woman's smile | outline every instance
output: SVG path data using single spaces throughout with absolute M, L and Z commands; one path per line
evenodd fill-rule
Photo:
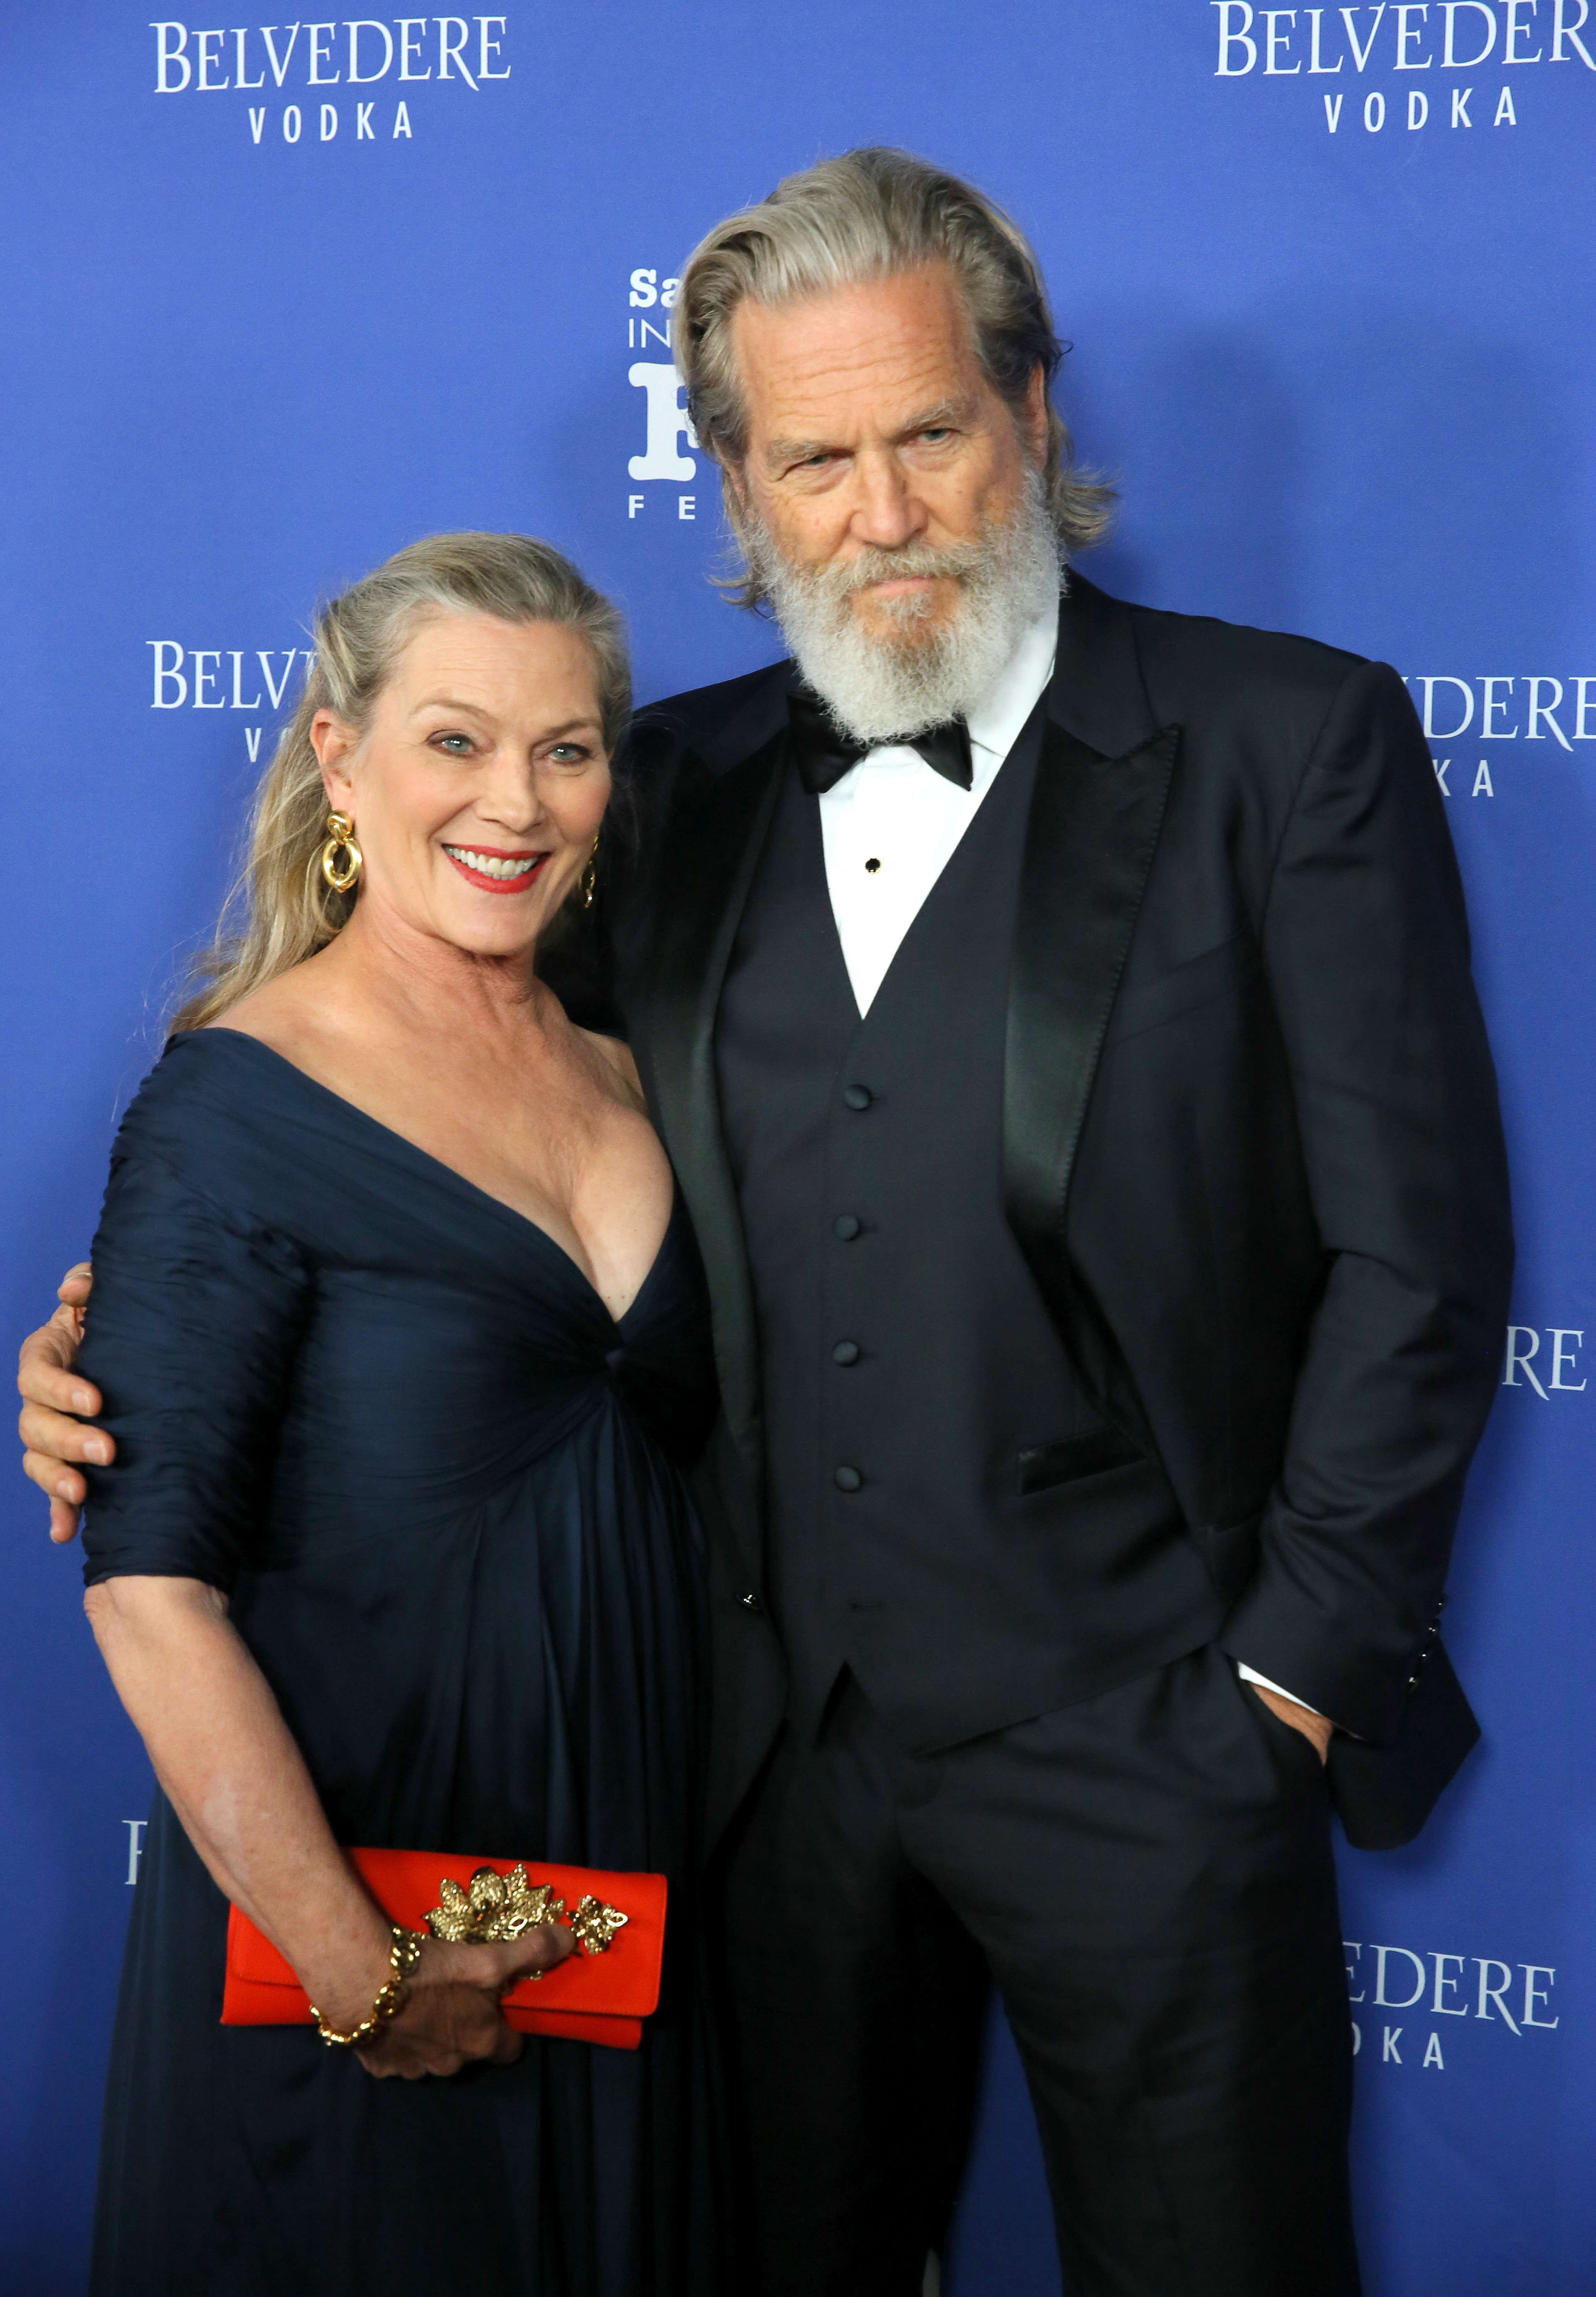
M 522 850 L 513 852 L 489 847 L 444 843 L 443 851 L 462 876 L 469 882 L 481 888 L 498 894 L 523 891 L 536 882 L 549 857 L 548 852 Z

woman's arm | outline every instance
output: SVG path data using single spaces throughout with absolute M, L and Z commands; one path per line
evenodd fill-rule
M 308 1771 L 266 1679 L 228 1618 L 226 1595 L 198 1579 L 127 1575 L 101 1581 L 86 1590 L 85 1609 L 119 1697 L 143 1737 L 159 1781 L 213 1880 L 281 1951 L 330 2025 L 347 2032 L 365 2019 L 390 1971 L 391 1926 L 334 1841 Z M 410 2001 L 359 2054 L 374 2074 L 451 2073 L 469 2059 L 514 2060 L 522 2042 L 498 2013 L 498 1994 L 517 1975 L 559 1962 L 571 1949 L 568 1933 L 539 1928 L 514 1945 L 467 1947 L 428 1943 L 412 1977 Z

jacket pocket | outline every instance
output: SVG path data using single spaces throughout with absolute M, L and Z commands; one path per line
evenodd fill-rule
M 1233 995 L 1257 973 L 1257 954 L 1249 936 L 1238 934 L 1148 981 L 1128 985 L 1115 1005 L 1105 1042 L 1105 1050 L 1183 1016 L 1217 999 Z
M 1116 1428 L 1105 1427 L 1072 1437 L 1025 1449 L 1018 1454 L 1018 1489 L 1021 1496 L 1028 1496 L 1074 1481 L 1141 1462 L 1146 1455 Z

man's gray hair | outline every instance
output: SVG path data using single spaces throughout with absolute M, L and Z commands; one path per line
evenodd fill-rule
M 765 201 L 727 218 L 703 239 L 684 268 L 676 313 L 675 354 L 697 441 L 720 465 L 728 517 L 741 540 L 745 521 L 734 479 L 747 449 L 747 415 L 730 340 L 733 314 L 745 299 L 768 306 L 944 261 L 952 268 L 963 298 L 977 356 L 992 386 L 1018 416 L 1039 366 L 1048 391 L 1048 444 L 1042 477 L 1048 509 L 1066 555 L 1099 540 L 1109 525 L 1115 490 L 1095 477 L 1074 471 L 1070 435 L 1050 397 L 1062 353 L 1038 259 L 1016 223 L 972 185 L 905 151 L 868 146 L 786 177 Z M 742 586 L 742 604 L 759 605 L 764 586 L 751 573 Z

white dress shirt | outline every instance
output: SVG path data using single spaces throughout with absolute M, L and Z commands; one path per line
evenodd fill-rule
M 1058 616 L 1054 607 L 1027 628 L 1004 671 L 967 717 L 973 767 L 972 787 L 963 791 L 905 745 L 886 745 L 868 753 L 819 800 L 828 889 L 844 959 L 860 1015 L 867 1013 L 905 936 L 974 818 L 1053 673 Z
M 1057 630 L 1056 607 L 1027 627 L 1003 671 L 967 716 L 973 769 L 972 787 L 967 792 L 934 770 L 912 748 L 893 744 L 869 752 L 819 799 L 828 891 L 845 964 L 860 1016 L 867 1014 L 908 932 L 980 807 L 1053 674 Z M 1294 1695 L 1238 1662 L 1241 1678 L 1290 1697 Z

